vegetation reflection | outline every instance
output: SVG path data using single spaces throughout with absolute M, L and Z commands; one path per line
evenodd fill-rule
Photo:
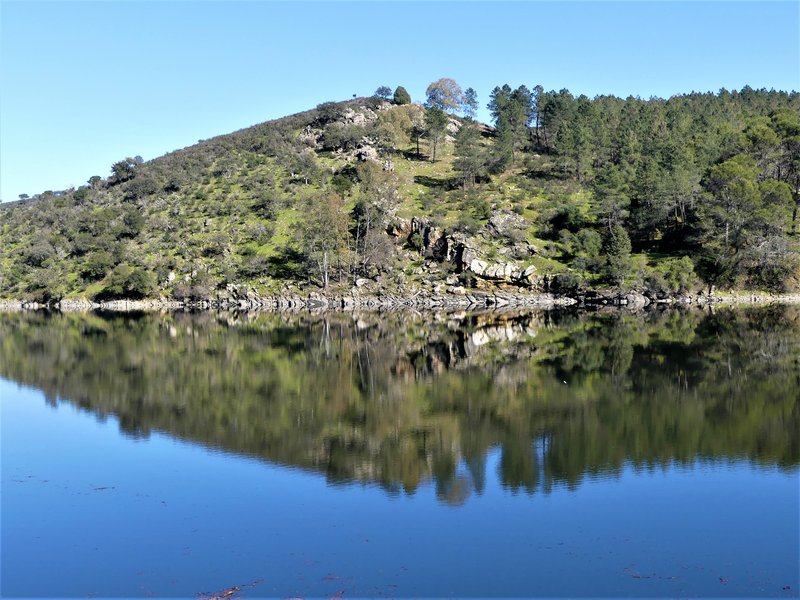
M 415 313 L 363 314 L 175 314 L 153 315 L 16 313 L 0 315 L 0 376 L 44 390 L 49 402 L 68 401 L 103 418 L 114 414 L 126 436 L 147 437 L 152 430 L 224 450 L 325 474 L 331 483 L 361 482 L 378 484 L 390 493 L 413 493 L 423 483 L 432 482 L 440 499 L 456 505 L 485 490 L 488 453 L 500 450 L 498 476 L 506 489 L 525 493 L 548 492 L 555 486 L 575 487 L 586 477 L 618 474 L 626 464 L 648 469 L 703 460 L 746 460 L 760 466 L 796 469 L 800 459 L 798 390 L 800 386 L 800 309 L 771 307 L 739 311 L 654 311 L 641 316 L 622 312 L 576 313 L 455 313 L 421 316 Z

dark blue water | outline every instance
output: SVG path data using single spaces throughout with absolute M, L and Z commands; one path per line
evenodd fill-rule
M 345 480 L 302 466 L 272 461 L 216 443 L 202 443 L 155 428 L 132 436 L 115 415 L 81 406 L 81 398 L 65 399 L 2 379 L 2 596 L 9 597 L 193 597 L 238 586 L 241 597 L 462 597 L 649 596 L 798 597 L 800 486 L 797 468 L 733 453 L 654 461 L 624 460 L 617 466 L 586 469 L 579 482 L 553 477 L 550 482 L 525 486 L 510 484 L 507 443 L 488 443 L 480 468 L 459 451 L 444 491 L 440 480 L 425 477 L 412 490 L 394 489 L 370 474 L 376 464 L 361 460 Z M 533 466 L 532 481 L 547 481 L 549 436 L 542 436 L 527 442 Z

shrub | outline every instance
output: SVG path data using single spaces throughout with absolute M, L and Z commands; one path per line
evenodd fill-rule
M 585 285 L 585 280 L 580 274 L 571 272 L 556 274 L 551 277 L 549 285 L 549 290 L 551 293 L 567 295 L 574 294 L 581 290 Z
M 99 300 L 105 300 L 118 298 L 131 299 L 138 299 L 146 297 L 152 293 L 154 288 L 153 274 L 139 267 L 134 267 L 123 263 L 116 266 L 106 279 L 106 283 L 102 290 L 94 297 Z
M 81 265 L 79 273 L 86 281 L 94 281 L 102 279 L 114 265 L 114 258 L 111 253 L 105 250 L 101 250 L 88 253 Z
M 553 232 L 557 234 L 560 231 L 565 229 L 573 233 L 578 232 L 586 223 L 585 219 L 576 205 L 567 205 L 559 209 L 549 220 L 549 224 Z
M 692 261 L 688 256 L 678 258 L 672 258 L 664 260 L 657 268 L 656 272 L 660 274 L 669 291 L 676 292 L 685 292 L 695 287 L 699 286 L 699 279 L 694 270 L 694 265 Z
M 158 193 L 161 188 L 155 180 L 152 177 L 145 176 L 141 177 L 137 177 L 127 184 L 127 187 L 125 191 L 124 198 L 127 201 L 133 201 Z

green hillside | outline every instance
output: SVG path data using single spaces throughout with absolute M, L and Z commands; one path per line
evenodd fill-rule
M 497 86 L 489 98 L 492 126 L 475 123 L 476 95 L 448 79 L 432 83 L 423 105 L 410 102 L 405 90 L 335 103 L 208 140 L 150 161 L 130 157 L 113 164 L 109 177 L 96 176 L 77 189 L 43 193 L 0 206 L 0 298 L 52 301 L 64 298 L 104 299 L 157 297 L 195 300 L 231 296 L 248 289 L 262 295 L 304 291 L 344 292 L 355 286 L 374 294 L 461 293 L 476 288 L 571 294 L 583 288 L 613 287 L 670 296 L 707 287 L 800 290 L 798 215 L 800 204 L 800 94 L 761 90 L 690 94 L 660 99 L 573 96 L 570 92 Z

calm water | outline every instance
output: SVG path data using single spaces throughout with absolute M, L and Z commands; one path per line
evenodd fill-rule
M 2 401 L 2 597 L 195 597 L 239 586 L 246 597 L 444 597 L 651 596 L 798 597 L 800 553 L 800 311 L 794 307 L 742 311 L 578 314 L 538 313 L 331 315 L 90 315 L 0 314 L 0 397 Z

